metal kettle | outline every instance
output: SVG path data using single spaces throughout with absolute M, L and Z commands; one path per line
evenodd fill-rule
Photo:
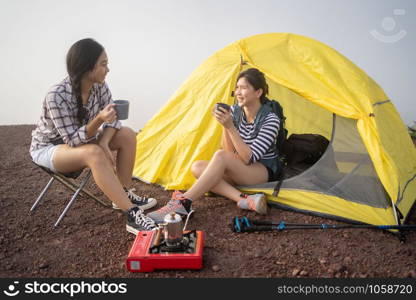
M 169 246 L 174 246 L 182 242 L 183 236 L 183 224 L 182 219 L 180 215 L 175 213 L 176 212 L 171 212 L 171 213 L 165 216 L 164 221 L 165 222 L 164 229 L 164 235 L 166 243 Z

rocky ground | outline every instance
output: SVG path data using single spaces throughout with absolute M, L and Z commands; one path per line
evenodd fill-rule
M 233 233 L 229 226 L 234 216 L 243 215 L 253 218 L 280 220 L 297 223 L 339 223 L 326 219 L 272 208 L 270 216 L 258 217 L 254 213 L 241 211 L 229 200 L 218 197 L 207 197 L 194 202 L 196 211 L 187 228 L 205 231 L 206 236 L 203 257 L 203 269 L 196 271 L 169 271 L 165 270 L 149 273 L 131 273 L 126 269 L 125 261 L 135 237 L 125 231 L 125 217 L 118 211 L 104 207 L 85 197 L 80 197 L 56 230 L 53 225 L 70 195 L 69 191 L 60 184 L 55 184 L 47 195 L 46 199 L 33 214 L 29 214 L 30 207 L 50 177 L 31 162 L 28 152 L 32 125 L 0 126 L 0 220 L 0 277 L 78 277 L 137 278 L 149 277 L 156 278 L 198 278 L 313 277 L 339 277 L 343 278 L 368 277 L 416 277 L 416 231 L 407 234 L 405 244 L 390 233 L 372 229 L 316 230 L 298 230 L 268 233 Z M 134 187 L 142 194 L 157 198 L 160 206 L 166 204 L 171 192 L 157 186 L 135 181 Z M 89 187 L 99 198 L 106 199 L 92 182 Z M 416 216 L 412 215 L 411 223 L 416 223 Z

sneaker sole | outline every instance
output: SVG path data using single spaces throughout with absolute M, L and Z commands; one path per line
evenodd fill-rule
M 135 228 L 134 227 L 127 224 L 126 225 L 126 231 L 131 233 L 135 235 L 139 234 L 138 233 L 138 232 L 143 231 L 154 231 L 152 230 L 148 230 L 142 229 L 144 230 L 139 230 Z
M 152 208 L 157 205 L 157 200 L 153 198 L 149 198 L 153 200 L 150 201 L 146 204 L 138 206 L 140 209 L 144 211 L 149 209 Z M 112 205 L 113 209 L 118 210 L 120 210 L 120 208 L 114 203 L 112 203 Z
M 127 224 L 126 223 L 126 228 L 127 232 L 131 233 L 135 235 L 137 235 L 139 231 L 140 230 L 138 230 L 131 226 Z
M 267 201 L 265 195 L 263 195 L 262 198 L 262 200 L 258 202 L 258 204 L 256 208 L 256 212 L 260 213 L 258 214 L 267 215 L 268 213 L 268 208 Z

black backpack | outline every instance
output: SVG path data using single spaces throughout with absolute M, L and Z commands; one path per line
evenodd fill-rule
M 300 163 L 304 163 L 312 165 L 316 163 L 321 157 L 325 152 L 329 144 L 329 140 L 323 136 L 318 134 L 291 134 L 287 140 L 285 145 L 287 149 L 291 149 L 286 153 L 287 165 L 294 165 Z

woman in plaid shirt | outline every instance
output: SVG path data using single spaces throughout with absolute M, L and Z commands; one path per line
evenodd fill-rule
M 67 54 L 66 58 L 68 77 L 58 84 L 52 87 L 43 101 L 42 113 L 36 128 L 32 133 L 32 141 L 30 149 L 30 153 L 34 162 L 55 172 L 68 173 L 80 170 L 86 167 L 90 168 L 96 183 L 104 193 L 113 203 L 113 208 L 119 208 L 126 212 L 127 218 L 127 231 L 137 234 L 139 230 L 152 230 L 157 228 L 152 219 L 144 215 L 143 210 L 156 206 L 156 200 L 152 198 L 140 197 L 126 188 L 131 184 L 131 180 L 136 148 L 136 133 L 128 127 L 123 127 L 117 117 L 110 90 L 105 82 L 105 77 L 109 71 L 107 54 L 102 46 L 92 39 L 83 39 L 72 45 Z M 117 161 L 113 156 L 111 151 L 117 151 Z

